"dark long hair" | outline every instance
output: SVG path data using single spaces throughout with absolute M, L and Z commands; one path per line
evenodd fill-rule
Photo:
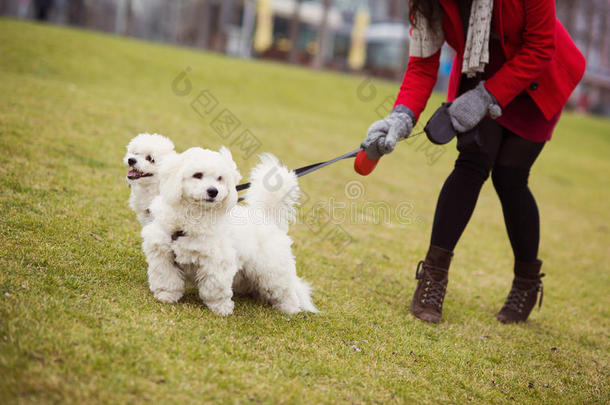
M 416 13 L 421 14 L 429 23 L 433 18 L 434 14 L 438 8 L 438 0 L 410 0 L 409 17 L 411 24 L 415 24 L 416 20 Z

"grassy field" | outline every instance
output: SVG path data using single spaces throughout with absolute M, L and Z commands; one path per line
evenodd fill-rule
M 230 146 L 244 175 L 256 161 L 253 152 L 271 151 L 291 168 L 327 159 L 355 148 L 387 99 L 394 96 L 398 84 L 310 71 L 271 63 L 237 60 L 213 54 L 62 28 L 0 20 L 0 403 L 247 402 L 278 403 L 466 402 L 609 403 L 609 383 L 610 193 L 610 121 L 567 113 L 533 169 L 531 184 L 541 207 L 542 233 L 541 254 L 546 274 L 544 306 L 524 325 L 504 326 L 493 319 L 508 291 L 512 274 L 511 252 L 493 186 L 486 183 L 472 221 L 456 250 L 442 324 L 433 327 L 413 319 L 406 311 L 415 285 L 414 268 L 426 251 L 436 197 L 456 155 L 454 142 L 445 148 L 431 148 L 422 136 L 403 144 L 367 178 L 357 176 L 346 161 L 302 178 L 301 186 L 307 195 L 298 223 L 292 229 L 299 272 L 316 287 L 315 302 L 323 313 L 289 317 L 246 298 L 236 298 L 235 314 L 226 318 L 216 317 L 200 303 L 194 290 L 175 306 L 156 303 L 147 287 L 145 261 L 140 248 L 139 225 L 127 205 L 128 192 L 121 160 L 128 140 L 138 132 L 153 131 L 171 136 L 179 150 L 198 145 L 210 147 Z M 214 118 L 226 108 L 240 123 L 234 134 L 218 133 Z M 425 115 L 441 102 L 440 96 L 434 96 Z

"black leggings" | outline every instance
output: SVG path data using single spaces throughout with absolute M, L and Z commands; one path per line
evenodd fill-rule
M 539 216 L 536 202 L 528 186 L 529 170 L 544 146 L 544 142 L 538 143 L 526 140 L 509 131 L 487 117 L 479 126 L 479 142 L 469 135 L 459 135 L 458 142 L 459 153 L 454 169 L 445 182 L 438 199 L 432 231 L 431 244 L 448 250 L 453 251 L 473 212 L 481 188 L 491 172 L 492 181 L 501 202 L 507 231 L 516 261 L 530 262 L 537 259 L 539 242 Z

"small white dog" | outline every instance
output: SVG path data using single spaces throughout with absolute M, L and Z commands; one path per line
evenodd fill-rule
M 151 202 L 159 193 L 159 184 L 158 167 L 166 158 L 175 155 L 174 146 L 171 140 L 161 135 L 155 134 L 142 133 L 133 138 L 127 146 L 127 152 L 124 158 L 124 164 L 130 168 L 126 176 L 128 184 L 131 190 L 130 194 L 129 203 L 130 208 L 135 212 L 140 223 L 144 225 L 152 221 L 149 209 Z
M 302 311 L 318 312 L 311 300 L 311 290 L 308 284 L 297 276 L 295 261 L 291 249 L 292 241 L 287 233 L 289 222 L 294 218 L 299 189 L 295 174 L 284 167 L 271 155 L 261 155 L 261 163 L 252 171 L 251 186 L 246 195 L 246 205 L 238 205 L 236 186 L 241 177 L 229 150 L 224 147 L 218 152 L 196 148 L 192 148 L 165 162 L 161 167 L 160 194 L 151 205 L 153 221 L 142 229 L 143 247 L 148 264 L 149 286 L 155 297 L 161 301 L 171 303 L 177 302 L 183 296 L 186 278 L 195 281 L 200 297 L 210 310 L 223 316 L 232 313 L 234 305 L 232 299 L 233 291 L 254 294 L 281 311 L 292 314 Z

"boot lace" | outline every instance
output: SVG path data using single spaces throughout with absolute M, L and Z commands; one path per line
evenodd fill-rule
M 447 272 L 447 270 L 442 268 L 429 265 L 422 261 L 420 261 L 417 266 L 415 278 L 423 284 L 424 293 L 422 294 L 421 303 L 425 305 L 430 305 L 436 308 L 441 308 L 443 303 L 446 290 L 446 283 L 434 279 L 426 270 L 433 269 L 438 271 Z
M 521 289 L 516 286 L 516 283 L 514 283 L 509 294 L 504 306 L 505 309 L 511 310 L 520 313 L 524 311 L 525 304 L 527 299 L 531 294 L 535 294 L 540 290 L 540 296 L 538 308 L 542 307 L 543 295 L 543 284 L 541 278 L 545 276 L 545 274 L 540 274 L 538 280 L 536 280 L 536 284 L 532 287 L 528 289 Z

